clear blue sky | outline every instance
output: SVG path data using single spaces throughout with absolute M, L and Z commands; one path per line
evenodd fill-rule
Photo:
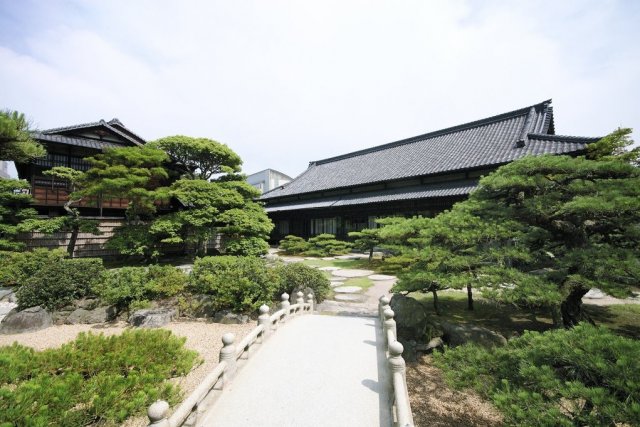
M 557 134 L 601 136 L 620 126 L 640 128 L 640 1 L 631 1 L 348 1 L 125 1 L 0 0 L 0 107 L 23 111 L 41 129 L 116 117 L 147 140 L 175 134 L 210 137 L 227 144 L 243 157 L 247 174 L 271 167 L 293 176 L 302 172 L 309 162 L 478 119 L 554 98 Z

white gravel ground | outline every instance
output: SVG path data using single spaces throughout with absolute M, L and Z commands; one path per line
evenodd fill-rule
M 242 325 L 230 325 L 214 323 L 193 321 L 173 322 L 163 328 L 170 330 L 176 335 L 187 338 L 185 346 L 198 352 L 203 360 L 202 364 L 193 369 L 187 376 L 171 379 L 172 382 L 179 385 L 185 396 L 192 392 L 197 386 L 202 378 L 218 364 L 219 352 L 222 347 L 221 338 L 224 333 L 231 332 L 236 334 L 236 341 L 240 340 L 255 327 L 256 323 L 252 321 Z M 99 325 L 61 325 L 34 332 L 10 335 L 0 335 L 0 346 L 10 345 L 14 342 L 40 350 L 58 347 L 67 342 L 73 341 L 80 332 L 104 333 L 106 335 L 112 335 L 121 333 L 129 326 L 125 321 L 113 324 Z M 127 420 L 123 425 L 129 427 L 147 426 L 148 421 L 145 415 Z

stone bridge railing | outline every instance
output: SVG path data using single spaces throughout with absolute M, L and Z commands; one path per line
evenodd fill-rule
M 314 312 L 313 294 L 308 294 L 306 303 L 302 292 L 297 292 L 296 304 L 290 304 L 288 293 L 281 296 L 280 309 L 273 314 L 269 314 L 269 307 L 265 305 L 261 306 L 259 310 L 258 325 L 235 346 L 235 335 L 229 332 L 222 337 L 223 347 L 220 351 L 219 363 L 204 379 L 196 389 L 173 412 L 169 417 L 169 404 L 165 401 L 159 400 L 152 404 L 148 409 L 149 426 L 158 427 L 177 427 L 185 425 L 193 426 L 197 425 L 199 416 L 208 409 L 225 386 L 231 382 L 236 373 L 239 361 L 248 359 L 255 350 L 256 345 L 262 344 L 271 334 L 275 332 L 280 324 L 295 316 Z
M 406 380 L 406 365 L 404 359 L 402 358 L 403 346 L 397 339 L 396 323 L 394 319 L 394 314 L 389 305 L 390 301 L 388 297 L 382 296 L 379 300 L 379 314 L 380 320 L 383 330 L 388 364 L 390 372 L 390 392 L 393 402 L 393 414 L 396 427 L 414 427 L 413 417 L 410 405 Z

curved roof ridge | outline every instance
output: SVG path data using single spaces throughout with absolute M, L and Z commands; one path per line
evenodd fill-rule
M 420 135 L 384 144 L 367 149 L 359 150 L 341 155 L 310 162 L 310 164 L 322 164 L 379 151 L 432 138 L 439 136 L 485 125 L 504 120 L 510 118 L 523 115 L 528 114 L 531 109 L 545 108 L 549 108 L 553 99 L 549 99 L 542 102 L 515 110 L 474 121 L 427 133 Z
M 580 136 L 562 135 L 548 134 L 530 133 L 527 135 L 529 139 L 540 140 L 540 139 L 553 141 L 564 142 L 570 142 L 583 141 L 594 142 L 603 138 L 601 137 L 592 137 Z

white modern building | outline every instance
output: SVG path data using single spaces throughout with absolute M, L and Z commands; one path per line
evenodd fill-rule
M 293 180 L 290 176 L 272 169 L 265 169 L 265 170 L 252 174 L 247 177 L 247 182 L 258 189 L 263 193 L 267 192 L 290 182 Z

